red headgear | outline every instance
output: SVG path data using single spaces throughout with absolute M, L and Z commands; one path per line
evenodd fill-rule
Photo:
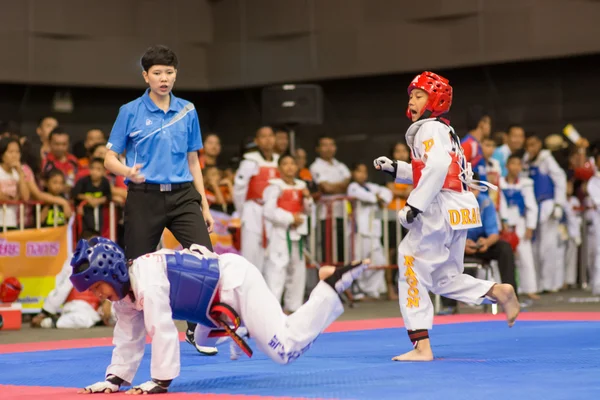
M 7 277 L 0 285 L 0 302 L 5 303 L 11 303 L 17 300 L 22 289 L 21 283 L 14 277 Z
M 574 168 L 574 177 L 579 180 L 586 181 L 588 181 L 591 177 L 595 175 L 595 170 L 593 165 L 590 161 L 586 161 L 583 165 L 578 167 Z
M 432 72 L 426 71 L 416 76 L 408 87 L 409 96 L 413 89 L 420 89 L 428 93 L 428 101 L 425 107 L 425 111 L 429 111 L 431 117 L 437 117 L 447 113 L 450 109 L 452 102 L 452 95 L 453 91 L 448 80 Z M 409 109 L 407 108 L 406 114 L 409 119 L 413 119 Z

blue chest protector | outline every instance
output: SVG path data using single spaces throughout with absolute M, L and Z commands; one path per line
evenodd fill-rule
M 210 309 L 216 296 L 220 273 L 218 259 L 212 258 L 205 258 L 201 259 L 190 254 L 175 253 L 165 255 L 167 267 L 167 276 L 170 283 L 170 302 L 173 319 L 194 322 L 214 329 L 218 326 L 210 315 Z
M 523 216 L 525 215 L 525 203 L 523 195 L 520 190 L 516 189 L 503 189 L 502 191 L 505 197 L 506 201 L 508 207 L 512 207 L 517 206 L 519 210 L 520 215 Z
M 554 183 L 549 175 L 542 174 L 538 166 L 529 166 L 529 177 L 533 180 L 534 184 L 534 191 L 537 203 L 540 203 L 545 200 L 554 199 Z

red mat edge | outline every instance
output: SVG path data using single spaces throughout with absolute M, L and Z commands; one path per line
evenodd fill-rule
M 27 386 L 7 385 L 0 385 L 0 390 L 3 400 L 22 399 L 38 399 L 42 397 L 46 400 L 79 400 L 86 399 L 76 392 L 80 389 L 75 388 L 53 387 Z M 280 397 L 267 396 L 245 395 L 215 394 L 209 393 L 168 393 L 160 396 L 160 399 L 167 398 L 171 400 L 177 399 L 188 400 L 204 400 L 208 399 L 221 400 L 264 400 L 268 399 L 287 400 L 298 400 L 302 398 Z M 94 394 L 91 400 L 112 399 L 110 400 L 125 399 L 132 399 L 131 395 L 126 395 L 124 392 L 111 394 Z
M 68 349 L 112 346 L 112 337 L 106 338 L 93 338 L 40 342 L 9 344 L 0 345 L 0 354 Z M 385 318 L 379 319 L 340 321 L 335 322 L 324 332 L 344 332 L 404 327 L 402 318 Z M 600 312 L 525 312 L 519 315 L 518 321 L 600 321 Z M 504 314 L 461 314 L 463 315 L 436 316 L 434 322 L 438 325 L 447 324 L 498 321 L 504 320 Z M 184 333 L 180 333 L 180 339 L 184 340 Z

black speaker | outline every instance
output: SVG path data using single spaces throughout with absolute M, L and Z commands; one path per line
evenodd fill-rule
M 306 124 L 318 125 L 323 123 L 323 94 L 322 89 L 319 85 L 307 84 L 287 84 L 263 88 L 262 94 L 262 119 L 264 124 L 271 125 L 283 125 Z

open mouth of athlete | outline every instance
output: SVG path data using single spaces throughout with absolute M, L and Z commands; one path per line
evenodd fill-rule
M 411 115 L 416 116 L 418 115 L 418 111 L 412 108 L 409 108 Z
M 161 84 L 160 89 L 165 90 L 166 90 L 168 89 L 168 85 L 162 85 Z

